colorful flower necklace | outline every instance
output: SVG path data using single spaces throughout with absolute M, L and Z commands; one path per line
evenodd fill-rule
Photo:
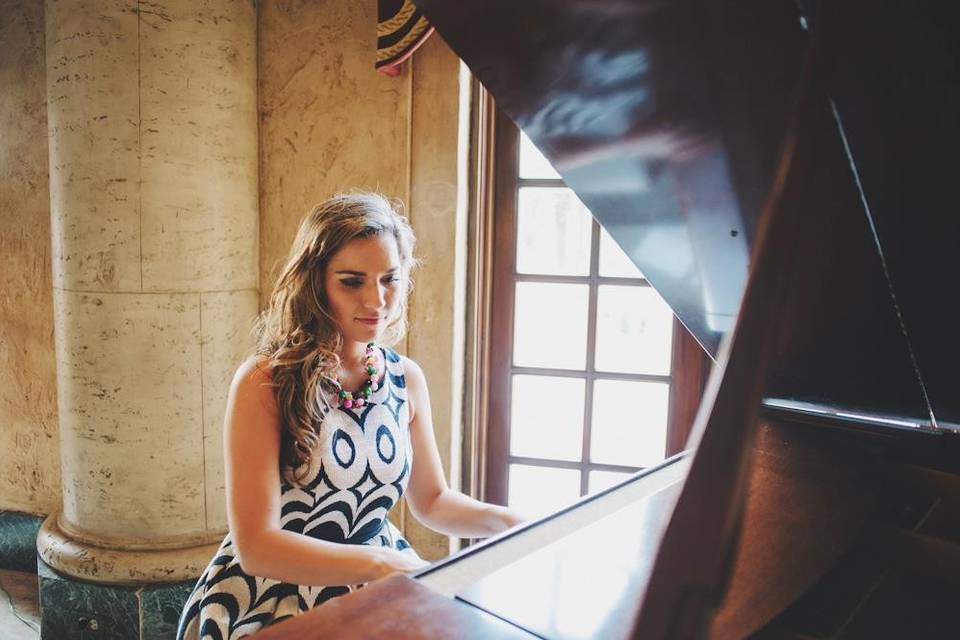
M 340 389 L 338 395 L 340 403 L 339 407 L 343 409 L 359 408 L 364 406 L 368 401 L 373 392 L 373 386 L 379 373 L 376 366 L 377 362 L 375 355 L 375 342 L 369 342 L 364 353 L 364 363 L 366 372 L 369 376 L 360 390 L 356 392 L 356 397 L 349 391 L 343 390 L 339 375 L 336 380 L 337 385 Z

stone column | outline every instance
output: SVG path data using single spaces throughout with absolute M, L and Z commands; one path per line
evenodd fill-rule
M 46 0 L 47 78 L 55 333 L 63 488 L 63 510 L 46 521 L 37 544 L 42 560 L 62 574 L 101 584 L 137 585 L 195 580 L 225 531 L 221 434 L 225 399 L 232 373 L 251 347 L 249 328 L 258 306 L 258 227 L 256 73 L 256 14 L 253 1 L 194 1 Z

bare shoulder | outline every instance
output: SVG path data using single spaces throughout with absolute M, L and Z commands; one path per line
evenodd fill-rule
M 268 358 L 261 356 L 251 356 L 242 362 L 235 373 L 231 386 L 231 394 L 236 402 L 256 398 L 262 407 L 272 412 L 276 412 L 276 402 L 273 389 L 273 381 Z
M 270 367 L 270 361 L 266 356 L 252 355 L 243 361 L 239 366 L 235 375 L 235 379 L 246 378 L 252 378 L 267 382 L 271 382 Z
M 422 369 L 415 361 L 405 356 L 400 356 L 404 371 L 404 375 L 408 392 L 408 401 L 410 404 L 411 420 L 416 414 L 418 405 L 427 405 L 429 401 L 428 396 L 426 379 Z
M 424 372 L 417 362 L 406 356 L 401 355 L 400 357 L 403 368 L 404 374 L 409 386 L 411 382 L 417 388 L 425 388 L 426 384 Z

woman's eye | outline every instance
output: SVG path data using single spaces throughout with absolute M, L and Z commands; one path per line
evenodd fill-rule
M 389 276 L 383 279 L 382 282 L 387 283 L 394 283 L 399 282 L 400 278 L 400 277 L 395 275 L 393 276 Z
M 351 288 L 356 288 L 361 287 L 363 283 L 361 279 L 357 278 L 350 278 L 341 280 L 341 283 L 345 286 Z

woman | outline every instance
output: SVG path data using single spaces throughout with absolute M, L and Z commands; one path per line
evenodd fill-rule
M 403 336 L 406 301 L 413 264 L 414 236 L 407 222 L 383 197 L 373 194 L 340 195 L 320 204 L 304 219 L 269 304 L 259 320 L 257 354 L 243 363 L 236 373 L 228 396 L 224 435 L 229 532 L 186 603 L 178 629 L 178 639 L 239 638 L 394 572 L 411 572 L 426 566 L 386 516 L 405 491 L 410 509 L 419 520 L 437 532 L 460 537 L 483 537 L 498 533 L 522 521 L 510 509 L 482 503 L 447 488 L 432 427 L 428 388 L 419 365 L 387 348 Z

